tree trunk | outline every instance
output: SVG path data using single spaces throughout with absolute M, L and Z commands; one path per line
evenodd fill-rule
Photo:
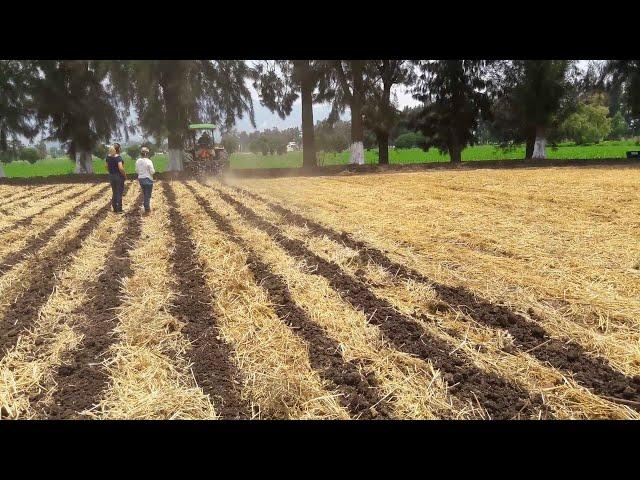
M 168 148 L 168 161 L 169 159 L 167 170 L 170 171 L 183 171 L 183 153 L 182 148 Z
M 179 78 L 181 70 L 179 61 L 165 61 L 161 82 L 166 112 L 166 125 L 168 132 L 168 156 L 169 160 L 168 171 L 183 171 L 183 141 L 182 132 L 186 127 L 186 119 L 183 118 L 180 97 L 180 82 L 184 80 Z
M 75 154 L 75 160 L 76 164 L 75 171 L 76 174 L 92 174 L 94 173 L 93 169 L 92 154 L 90 151 L 82 150 L 77 150 Z
M 536 132 L 535 128 L 530 128 L 526 138 L 526 144 L 525 159 L 531 159 L 533 155 L 535 143 L 536 136 Z
M 300 79 L 301 83 L 302 122 L 303 163 L 303 167 L 315 167 L 317 163 L 315 148 L 314 128 L 313 117 L 313 98 L 314 82 L 309 67 L 309 60 L 304 60 L 299 63 L 301 71 Z
M 453 145 L 449 147 L 450 160 L 451 158 L 451 163 L 455 163 L 457 164 L 461 163 L 461 156 L 462 148 L 458 145 Z
M 543 127 L 536 127 L 536 136 L 532 158 L 535 159 L 546 159 L 546 149 L 545 151 L 546 143 L 546 135 L 545 131 Z
M 353 92 L 351 98 L 351 142 L 349 163 L 361 165 L 364 164 L 364 148 L 363 144 L 364 134 L 364 130 L 362 114 L 362 102 L 363 78 L 362 65 L 361 61 L 352 61 L 353 87 Z
M 386 134 L 380 134 L 377 136 L 379 155 L 379 164 L 384 165 L 389 165 L 389 137 L 388 133 Z
M 4 178 L 6 177 L 2 163 L 0 161 L 0 178 Z

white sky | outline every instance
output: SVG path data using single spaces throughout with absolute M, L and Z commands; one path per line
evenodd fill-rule
M 261 105 L 258 95 L 253 87 L 249 86 L 253 98 L 255 113 L 256 129 L 252 127 L 248 117 L 237 121 L 235 126 L 236 130 L 250 132 L 256 130 L 262 130 L 276 127 L 279 129 L 284 129 L 294 127 L 300 127 L 301 123 L 301 102 L 300 97 L 295 101 L 290 115 L 282 120 L 277 114 L 273 113 L 267 108 Z M 394 89 L 400 109 L 406 106 L 414 106 L 419 104 L 404 87 L 399 86 Z M 313 108 L 314 116 L 314 123 L 327 118 L 331 109 L 330 104 L 327 103 L 323 104 L 315 104 Z M 350 117 L 348 107 L 342 117 L 347 121 Z

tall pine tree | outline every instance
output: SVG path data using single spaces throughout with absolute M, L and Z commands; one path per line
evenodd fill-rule
M 33 95 L 40 126 L 48 132 L 48 138 L 60 141 L 66 148 L 69 155 L 76 163 L 76 173 L 93 173 L 92 152 L 97 143 L 109 140 L 123 122 L 123 118 L 119 116 L 116 104 L 116 98 L 110 88 L 108 79 L 111 66 L 109 61 L 70 60 L 37 60 L 37 72 L 33 81 Z
M 559 125 L 572 113 L 575 105 L 575 81 L 577 77 L 576 63 L 570 60 L 514 60 L 496 63 L 493 95 L 495 99 L 493 111 L 494 115 L 493 130 L 503 143 L 516 143 L 525 142 L 526 146 L 525 158 L 546 158 L 546 147 L 547 139 L 554 134 Z
M 490 104 L 486 91 L 487 85 L 485 72 L 486 62 L 479 60 L 431 60 L 418 62 L 421 73 L 414 89 L 414 98 L 423 102 L 424 106 L 413 121 L 413 127 L 424 134 L 426 141 L 426 148 L 436 147 L 441 151 L 449 154 L 452 162 L 457 163 L 461 162 L 461 152 L 468 145 L 473 145 L 476 140 L 475 132 L 478 128 L 478 123 L 481 118 L 488 118 Z
M 314 136 L 313 103 L 326 101 L 334 95 L 329 82 L 329 62 L 316 60 L 283 60 L 279 61 L 265 61 L 257 63 L 254 67 L 254 85 L 260 96 L 261 103 L 282 118 L 291 114 L 293 104 L 297 98 L 301 98 L 302 118 L 303 167 L 313 167 L 317 165 L 316 149 Z
M 35 112 L 30 89 L 35 67 L 34 62 L 13 60 L 0 60 L 0 152 L 5 153 L 9 148 L 11 143 L 17 142 L 20 135 L 32 139 L 37 132 L 33 120 Z M 0 161 L 0 178 L 5 176 L 3 167 Z
M 169 170 L 178 171 L 183 169 L 183 155 L 184 139 L 190 123 L 216 123 L 221 129 L 233 126 L 237 118 L 242 118 L 247 112 L 254 125 L 254 113 L 251 95 L 245 81 L 250 75 L 250 70 L 243 60 L 143 60 L 138 61 L 123 62 L 114 78 L 114 84 L 128 104 L 134 104 L 139 124 L 144 134 L 153 136 L 156 140 L 166 136 L 168 140 Z
M 395 85 L 411 85 L 415 78 L 412 64 L 406 60 L 373 60 L 368 62 L 368 75 L 364 98 L 363 115 L 364 125 L 375 134 L 378 145 L 380 164 L 389 164 L 389 138 L 392 131 L 399 119 L 399 112 L 392 96 L 392 90 Z

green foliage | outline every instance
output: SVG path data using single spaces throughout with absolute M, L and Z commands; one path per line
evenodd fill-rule
M 25 147 L 20 150 L 19 156 L 21 160 L 24 160 L 32 164 L 36 162 L 42 158 L 37 148 L 31 147 Z
M 465 146 L 475 143 L 476 138 L 474 133 L 478 126 L 478 120 L 489 117 L 489 99 L 485 92 L 487 84 L 484 78 L 485 62 L 476 60 L 437 60 L 420 62 L 421 75 L 415 89 L 415 97 L 425 103 L 425 107 L 420 111 L 413 126 L 425 136 L 427 147 L 435 147 L 450 154 L 453 161 L 460 161 L 460 153 Z
M 134 105 L 143 133 L 158 138 L 168 138 L 168 148 L 181 149 L 190 123 L 211 123 L 230 127 L 247 112 L 251 122 L 255 126 L 253 105 L 250 92 L 244 82 L 250 74 L 250 69 L 244 61 L 238 60 L 139 60 L 123 62 L 114 78 L 115 88 L 125 100 L 126 105 Z
M 118 125 L 121 121 L 117 109 L 117 102 L 108 87 L 109 71 L 109 61 L 63 60 L 43 60 L 36 63 L 41 74 L 33 79 L 33 90 L 34 102 L 37 107 L 37 117 L 42 125 L 47 125 L 50 138 L 58 140 L 67 146 L 70 157 L 74 157 L 76 151 L 81 149 L 91 151 L 97 143 L 108 141 L 110 136 L 117 132 Z
M 515 60 L 493 62 L 491 66 L 492 81 L 488 85 L 493 100 L 492 109 L 491 136 L 505 146 L 509 146 L 515 143 L 527 142 L 529 150 L 528 155 L 532 153 L 537 129 L 547 132 L 552 139 L 556 128 L 573 112 L 575 101 L 575 62 L 567 60 Z
M 588 143 L 598 143 L 608 136 L 612 128 L 612 119 L 608 117 L 609 109 L 602 97 L 594 96 L 588 102 L 580 103 L 578 106 L 577 111 L 569 116 L 562 125 L 560 129 L 566 138 L 571 140 L 580 145 Z
M 376 141 L 380 143 L 379 147 L 386 158 L 389 138 L 395 125 L 398 121 L 401 115 L 392 97 L 391 91 L 395 85 L 411 85 L 415 79 L 412 64 L 406 60 L 375 60 L 367 62 L 365 81 L 366 85 L 363 112 L 364 126 L 376 137 Z
M 634 119 L 640 119 L 640 60 L 609 60 L 604 69 L 605 75 L 611 78 L 612 87 L 619 87 L 622 91 L 622 102 L 630 115 Z
M 101 143 L 99 143 L 94 146 L 92 153 L 95 156 L 102 159 L 105 159 L 107 155 L 108 151 L 107 146 Z M 52 156 L 58 156 L 58 154 L 54 155 L 52 151 Z
M 618 111 L 615 115 L 611 120 L 611 131 L 608 138 L 614 140 L 619 140 L 628 137 L 631 133 L 630 125 L 625 118 L 621 111 Z
M 255 65 L 253 71 L 254 87 L 259 94 L 261 103 L 283 119 L 291 113 L 294 101 L 300 96 L 302 108 L 302 136 L 304 165 L 309 166 L 317 164 L 313 117 L 313 103 L 326 101 L 332 98 L 334 92 L 330 85 L 329 76 L 331 61 L 305 60 L 292 60 L 263 61 Z
M 229 154 L 235 153 L 238 150 L 240 143 L 239 139 L 235 136 L 231 135 L 225 135 L 221 140 L 222 145 Z
M 340 152 L 348 148 L 350 143 L 350 122 L 338 121 L 332 124 L 330 121 L 321 121 L 316 124 L 314 129 L 315 133 L 315 138 L 317 149 L 324 152 Z
M 426 148 L 426 141 L 425 137 L 421 133 L 415 132 L 410 132 L 402 134 L 395 139 L 395 148 L 397 149 Z
M 43 159 L 47 157 L 47 149 L 46 145 L 44 141 L 40 141 L 36 147 L 37 151 L 38 151 L 39 159 Z
M 258 137 L 251 139 L 251 140 L 248 146 L 251 153 L 256 154 L 262 152 L 265 154 L 267 153 L 266 144 L 263 149 L 263 143 L 266 143 L 259 137 Z
M 133 144 L 128 146 L 127 145 L 126 152 L 129 157 L 133 159 L 137 159 L 140 155 L 140 150 L 141 146 L 137 144 Z
M 34 105 L 32 97 L 33 78 L 35 77 L 35 66 L 33 61 L 0 60 L 0 152 L 5 152 L 10 146 L 10 139 L 16 140 L 20 134 L 28 139 L 33 138 L 37 132 L 34 123 Z

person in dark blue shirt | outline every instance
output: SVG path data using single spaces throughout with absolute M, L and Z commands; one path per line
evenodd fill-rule
M 112 191 L 112 208 L 115 213 L 122 213 L 122 198 L 124 189 L 124 185 L 126 177 L 123 160 L 115 146 L 109 148 L 108 155 L 106 159 L 106 165 L 109 175 L 109 179 Z

